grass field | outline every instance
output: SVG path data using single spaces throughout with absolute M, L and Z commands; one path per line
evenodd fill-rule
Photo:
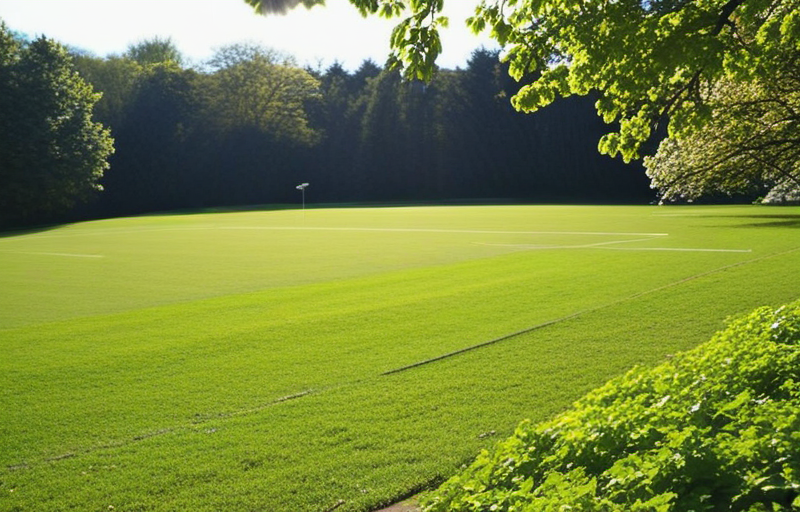
M 761 207 L 645 207 L 505 206 L 295 210 L 140 217 L 89 222 L 0 238 L 0 511 L 369 511 L 424 488 L 449 475 L 483 448 L 508 435 L 522 418 L 542 420 L 565 408 L 582 394 L 636 364 L 655 364 L 671 353 L 697 345 L 722 326 L 725 317 L 800 297 L 800 209 Z

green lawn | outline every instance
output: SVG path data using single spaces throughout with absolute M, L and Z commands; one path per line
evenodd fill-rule
M 449 475 L 483 448 L 508 435 L 521 419 L 545 420 L 590 389 L 636 364 L 654 364 L 669 354 L 704 342 L 730 315 L 800 297 L 800 208 L 754 207 L 639 207 L 505 206 L 295 210 L 141 217 L 89 222 L 0 239 L 0 511 L 124 510 L 129 511 L 367 511 L 414 492 Z M 520 331 L 526 332 L 491 344 L 483 343 Z M 433 358 L 430 363 L 386 374 Z M 476 345 L 475 349 L 438 359 Z

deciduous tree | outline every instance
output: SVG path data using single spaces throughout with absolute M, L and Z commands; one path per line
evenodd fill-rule
M 124 55 L 128 59 L 134 61 L 143 66 L 155 64 L 165 64 L 170 63 L 180 65 L 184 64 L 185 59 L 171 38 L 162 38 L 156 37 L 152 39 L 146 40 L 130 45 Z
M 297 143 L 309 143 L 317 136 L 309 124 L 305 107 L 307 102 L 319 97 L 319 82 L 306 71 L 297 67 L 291 59 L 281 57 L 278 53 L 261 47 L 244 44 L 240 44 L 221 48 L 210 62 L 215 90 L 218 117 L 230 126 L 247 126 L 269 133 L 276 139 Z
M 14 40 L 6 26 L 0 21 L 0 184 L 0 222 L 18 221 L 38 215 L 58 212 L 66 209 L 100 189 L 99 181 L 108 166 L 107 158 L 113 151 L 113 141 L 108 130 L 92 119 L 92 108 L 100 97 L 77 73 L 65 48 L 51 40 L 42 37 L 28 44 L 22 44 Z
M 655 156 L 644 158 L 645 166 L 654 188 L 658 188 L 663 200 L 692 200 L 709 193 L 724 193 L 729 195 L 752 192 L 756 195 L 766 187 L 781 185 L 789 189 L 800 189 L 800 81 L 791 80 L 791 74 L 785 74 L 768 83 L 756 81 L 739 82 L 723 81 L 716 84 L 709 95 L 712 113 L 708 122 L 688 136 L 667 138 L 661 143 Z

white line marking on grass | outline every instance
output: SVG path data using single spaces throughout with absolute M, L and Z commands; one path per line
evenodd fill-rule
M 626 251 L 666 251 L 689 252 L 707 252 L 730 253 L 751 253 L 752 249 L 726 249 L 704 248 L 685 248 L 653 247 L 638 248 L 636 247 L 608 247 L 609 245 L 636 242 L 647 241 L 655 239 L 655 237 L 630 240 L 624 240 L 575 245 L 542 245 L 520 244 L 500 244 L 475 242 L 476 245 L 511 247 L 532 250 L 555 249 L 578 249 L 591 248 Z
M 515 247 L 525 249 L 565 249 L 588 248 L 592 248 L 615 244 L 627 243 L 643 241 L 647 241 L 655 239 L 654 237 L 647 237 L 649 238 L 644 238 L 629 240 L 620 240 L 594 243 L 590 244 L 570 245 L 554 245 L 532 244 L 504 244 L 490 243 L 474 242 L 475 245 L 495 246 L 506 247 Z
M 69 238 L 83 236 L 124 235 L 134 233 L 143 233 L 181 231 L 250 230 L 277 231 L 318 231 L 363 232 L 432 233 L 522 235 L 554 235 L 577 236 L 637 236 L 660 237 L 669 236 L 668 233 L 593 232 L 567 231 L 526 231 L 492 230 L 445 229 L 425 228 L 373 228 L 351 227 L 320 227 L 298 226 L 227 226 L 205 225 L 203 226 L 146 227 L 138 228 L 115 228 L 76 232 L 45 234 L 19 235 L 23 237 L 30 237 L 34 236 L 39 239 L 48 238 Z
M 637 233 L 615 232 L 584 232 L 562 231 L 515 231 L 493 230 L 472 230 L 450 229 L 410 228 L 369 228 L 347 227 L 291 227 L 249 226 L 227 226 L 218 229 L 237 230 L 265 230 L 288 231 L 298 230 L 313 231 L 343 231 L 366 232 L 397 232 L 430 233 L 475 234 L 491 234 L 548 235 L 572 235 L 595 236 L 638 236 L 659 237 L 668 236 L 668 233 Z
M 731 253 L 751 253 L 752 249 L 725 249 L 703 248 L 660 248 L 656 247 L 652 248 L 633 248 L 611 247 L 601 247 L 602 249 L 628 251 L 667 251 L 690 252 L 708 252 Z
M 104 255 L 90 254 L 63 253 L 47 252 L 16 251 L 15 251 L 0 251 L 0 252 L 12 254 L 33 255 L 52 256 L 65 257 L 88 258 L 104 258 Z

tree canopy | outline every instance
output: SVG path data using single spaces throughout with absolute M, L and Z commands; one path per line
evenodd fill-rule
M 77 72 L 65 48 L 51 40 L 42 37 L 25 45 L 14 37 L 4 24 L 0 21 L 0 183 L 0 223 L 33 216 L 63 211 L 100 188 L 100 179 L 108 166 L 107 158 L 113 151 L 113 142 L 107 129 L 92 120 L 92 108 L 100 97 Z
M 758 194 L 761 183 L 788 190 L 800 190 L 800 93 L 799 73 L 781 75 L 769 82 L 754 80 L 741 82 L 721 81 L 715 85 L 710 97 L 712 113 L 708 122 L 689 136 L 669 138 L 663 141 L 655 155 L 643 159 L 648 175 L 665 200 L 695 199 L 705 194 L 722 193 L 732 194 L 752 192 Z
M 180 65 L 184 63 L 184 58 L 174 43 L 170 38 L 163 38 L 155 37 L 155 38 L 138 42 L 129 46 L 124 55 L 125 57 L 142 65 L 156 64 L 161 63 L 174 63 Z
M 676 174 L 676 157 L 692 163 L 692 174 L 709 186 L 719 183 L 726 192 L 734 182 L 751 183 L 754 178 L 775 181 L 778 176 L 798 182 L 798 164 L 790 165 L 800 137 L 797 125 L 798 102 L 785 91 L 796 91 L 797 63 L 800 58 L 800 0 L 627 0 L 592 2 L 581 0 L 481 0 L 467 23 L 476 32 L 487 30 L 503 49 L 503 56 L 514 79 L 530 79 L 511 99 L 518 111 L 533 112 L 554 102 L 559 97 L 597 93 L 596 110 L 606 123 L 614 123 L 618 129 L 601 137 L 599 151 L 612 156 L 621 155 L 627 162 L 651 151 L 654 136 L 667 122 L 669 139 L 658 157 L 650 162 L 651 176 L 664 195 L 696 195 L 709 189 L 695 186 L 677 192 L 673 184 L 685 181 L 686 175 Z M 408 77 L 429 79 L 441 46 L 437 28 L 448 22 L 440 16 L 444 0 L 350 0 L 364 15 L 405 16 L 392 34 L 390 63 L 403 66 Z M 301 3 L 259 0 L 244 0 L 263 12 L 274 12 Z M 728 149 L 716 148 L 714 152 L 692 151 L 692 141 L 728 141 Z M 760 140 L 733 136 L 734 143 L 719 129 L 726 125 L 743 133 L 756 128 Z M 744 84 L 748 97 L 728 98 L 724 94 Z M 753 125 L 759 113 L 767 110 L 772 124 Z M 741 152 L 748 153 L 747 171 L 729 164 L 740 161 Z M 320 4 L 325 0 L 304 0 L 303 5 Z
M 299 142 L 311 142 L 315 135 L 309 124 L 304 108 L 306 103 L 318 97 L 318 83 L 308 72 L 297 67 L 290 58 L 283 57 L 271 50 L 248 44 L 234 44 L 219 49 L 209 64 L 214 73 L 214 86 L 217 97 L 218 118 L 226 121 L 229 126 L 244 124 L 271 133 L 277 139 Z

